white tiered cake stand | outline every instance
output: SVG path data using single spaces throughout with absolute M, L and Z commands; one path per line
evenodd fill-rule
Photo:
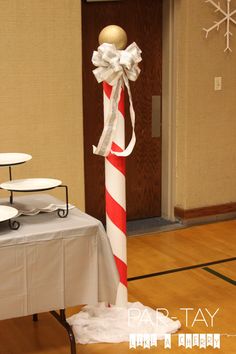
M 32 156 L 28 154 L 22 153 L 0 153 L 0 167 L 8 167 L 9 169 L 9 176 L 11 181 L 12 179 L 12 171 L 11 167 L 15 165 L 18 165 L 26 162 L 32 159 Z M 1 205 L 0 208 L 0 222 L 9 221 L 9 224 L 10 228 L 15 230 L 19 228 L 20 224 L 18 221 L 12 220 L 12 218 L 16 217 L 18 214 L 18 210 L 15 208 L 9 206 Z M 10 202 L 12 205 L 13 195 L 11 191 L 10 200 Z
M 18 221 L 14 220 L 11 219 L 15 217 L 18 215 L 18 210 L 12 207 L 7 206 L 3 205 L 0 205 L 0 223 L 3 222 L 7 221 L 9 222 L 9 226 L 10 228 L 15 230 L 19 228 L 20 224 Z

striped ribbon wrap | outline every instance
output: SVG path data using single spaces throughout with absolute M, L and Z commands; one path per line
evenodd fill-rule
M 117 50 L 114 44 L 104 43 L 98 47 L 98 50 L 93 52 L 92 62 L 97 68 L 93 70 L 94 75 L 99 83 L 104 81 L 113 87 L 110 98 L 109 109 L 108 114 L 105 121 L 103 130 L 97 146 L 93 146 L 93 153 L 102 156 L 108 156 L 110 153 L 119 156 L 125 157 L 131 154 L 136 142 L 135 131 L 135 115 L 129 81 L 136 81 L 140 73 L 140 69 L 137 64 L 142 61 L 141 54 L 141 50 L 134 41 L 133 43 L 124 50 Z M 131 125 L 132 123 L 132 137 L 127 147 L 122 152 L 112 151 L 112 144 L 117 128 L 117 121 L 118 105 L 120 98 L 122 87 L 126 86 L 129 98 Z

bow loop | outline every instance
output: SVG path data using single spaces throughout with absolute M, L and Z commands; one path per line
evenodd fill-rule
M 98 50 L 93 52 L 92 63 L 97 67 L 92 71 L 99 83 L 105 81 L 112 86 L 112 92 L 110 100 L 109 113 L 105 123 L 105 125 L 97 147 L 94 147 L 94 153 L 103 156 L 107 156 L 110 152 L 118 156 L 128 156 L 132 151 L 135 144 L 135 134 L 134 130 L 135 120 L 135 115 L 132 102 L 132 98 L 128 80 L 136 81 L 140 73 L 140 70 L 137 64 L 142 61 L 141 54 L 141 50 L 134 41 L 133 43 L 124 50 L 117 50 L 114 44 L 104 43 L 98 47 Z M 132 138 L 124 152 L 113 152 L 111 149 L 113 138 L 116 132 L 116 128 L 118 108 L 118 102 L 123 83 L 124 83 L 127 88 L 128 94 L 129 96 L 131 121 L 133 129 Z

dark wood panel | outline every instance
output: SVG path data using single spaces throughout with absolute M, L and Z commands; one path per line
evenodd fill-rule
M 97 37 L 102 28 L 110 24 L 117 24 L 124 28 L 128 35 L 128 44 L 135 41 L 142 50 L 143 61 L 140 66 L 142 71 L 140 76 L 135 83 L 131 83 L 134 105 L 136 113 L 136 127 L 137 143 L 131 156 L 127 158 L 127 213 L 128 219 L 146 218 L 160 215 L 161 202 L 161 138 L 152 138 L 151 126 L 152 100 L 152 95 L 161 95 L 161 56 L 162 50 L 161 46 L 162 28 L 162 1 L 154 0 L 125 0 L 127 1 L 92 3 L 82 2 L 83 50 L 83 89 L 84 93 L 83 102 L 84 107 L 85 171 L 86 211 L 100 219 L 104 220 L 104 158 L 92 155 L 92 144 L 97 144 L 103 125 L 102 98 L 102 85 L 98 85 L 92 73 L 94 68 L 91 62 L 92 53 L 98 46 Z M 129 119 L 128 101 L 126 96 L 126 137 L 127 143 L 131 135 L 131 129 Z
M 230 203 L 229 203 L 218 205 L 189 209 L 184 209 L 177 207 L 176 206 L 174 210 L 175 216 L 183 220 L 191 219 L 196 218 L 202 217 L 211 216 L 222 214 L 233 213 L 231 212 L 236 212 L 236 202 L 232 202 Z

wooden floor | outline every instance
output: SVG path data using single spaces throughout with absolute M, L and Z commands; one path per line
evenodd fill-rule
M 221 333 L 221 349 L 213 349 L 209 347 L 204 350 L 208 353 L 220 353 L 231 354 L 236 353 L 236 288 L 230 281 L 236 279 L 236 261 L 229 261 L 218 263 L 218 261 L 226 260 L 236 256 L 236 220 L 204 225 L 162 233 L 132 237 L 128 237 L 128 252 L 129 282 L 129 301 L 139 301 L 154 308 L 167 308 L 171 316 L 175 316 L 180 320 L 182 327 L 178 333 Z M 33 323 L 30 317 L 8 320 L 0 322 L 0 354 L 70 354 L 66 333 L 50 314 L 41 314 L 39 322 Z M 164 349 L 162 341 L 158 342 L 158 348 L 129 350 L 128 343 L 112 344 L 77 345 L 77 352 L 83 354 L 119 354 L 147 352 L 165 353 L 169 351 L 176 353 L 189 352 L 195 354 L 203 351 L 196 348 L 191 349 L 178 348 L 177 335 L 173 335 L 172 349 Z M 200 307 L 207 322 L 208 328 L 204 321 L 192 323 Z M 220 308 L 214 319 L 214 327 L 210 327 L 210 317 L 207 312 L 213 313 Z M 185 312 L 179 308 L 193 308 L 189 313 L 188 324 L 186 324 Z M 74 313 L 78 309 L 68 309 L 68 314 Z

